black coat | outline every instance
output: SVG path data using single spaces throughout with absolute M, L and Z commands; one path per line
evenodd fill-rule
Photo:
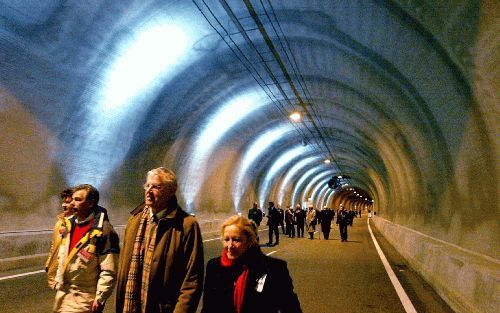
M 286 262 L 281 260 L 265 256 L 258 247 L 248 249 L 244 255 L 240 256 L 241 261 L 249 266 L 249 272 L 242 307 L 242 313 L 274 313 L 278 312 L 287 313 L 298 313 L 302 312 L 297 296 L 293 290 L 293 283 L 288 271 Z M 220 256 L 209 261 L 207 265 L 203 301 L 202 313 L 234 313 L 233 301 L 234 283 L 242 270 L 241 265 L 235 265 L 231 267 L 222 267 Z M 264 284 L 259 287 L 259 281 Z
M 268 220 L 267 224 L 272 227 L 273 226 L 281 225 L 280 224 L 280 219 L 283 220 L 283 216 L 280 213 L 276 207 L 272 206 L 268 208 Z

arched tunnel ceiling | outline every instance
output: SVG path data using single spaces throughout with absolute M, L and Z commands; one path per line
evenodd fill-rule
M 348 196 L 347 188 L 354 188 L 381 204 L 380 210 L 393 211 L 394 217 L 441 200 L 440 195 L 458 188 L 454 182 L 466 127 L 474 113 L 471 49 L 478 31 L 481 8 L 479 1 L 446 2 L 373 0 L 345 1 L 200 1 L 41 1 L 4 1 L 0 3 L 0 82 L 2 90 L 2 111 L 9 116 L 31 116 L 14 124 L 19 125 L 28 120 L 45 133 L 30 140 L 47 142 L 48 151 L 44 157 L 48 184 L 43 194 L 48 195 L 65 186 L 85 182 L 97 185 L 116 206 L 129 205 L 141 197 L 140 185 L 148 169 L 161 165 L 174 168 L 179 176 L 179 196 L 182 206 L 192 212 L 226 212 L 246 209 L 254 200 L 263 205 L 271 199 L 289 204 L 326 185 L 306 187 L 316 176 L 350 175 L 350 185 L 338 194 Z M 288 115 L 298 108 L 305 117 L 296 123 L 289 120 Z M 19 192 L 13 187 L 4 187 L 2 199 L 10 199 Z M 4 136 L 5 143 L 16 136 L 13 125 Z M 332 199 L 325 188 L 320 197 Z M 324 165 L 326 157 L 333 162 Z

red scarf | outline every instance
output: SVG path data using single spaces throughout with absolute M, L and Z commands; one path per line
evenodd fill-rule
M 240 274 L 236 280 L 234 288 L 233 301 L 234 308 L 236 313 L 240 313 L 245 291 L 248 274 L 249 270 L 247 265 L 243 265 L 243 270 Z M 230 260 L 227 256 L 226 250 L 223 250 L 221 256 L 221 265 L 224 267 L 231 267 L 237 265 L 236 260 Z

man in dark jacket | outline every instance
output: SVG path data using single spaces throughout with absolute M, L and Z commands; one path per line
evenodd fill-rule
M 300 204 L 297 204 L 296 207 L 294 214 L 295 218 L 295 222 L 297 226 L 297 238 L 304 237 L 305 223 L 305 211 L 303 210 L 302 209 Z
M 336 224 L 338 224 L 340 233 L 341 241 L 343 242 L 347 241 L 348 234 L 347 233 L 347 227 L 350 221 L 350 218 L 348 213 L 344 208 L 343 204 L 340 204 L 340 209 L 337 215 L 337 220 Z
M 265 244 L 269 246 L 280 244 L 279 243 L 279 229 L 278 229 L 280 218 L 280 213 L 275 207 L 273 202 L 269 202 L 268 215 L 268 219 L 267 224 L 269 228 L 269 241 Z M 276 240 L 274 244 L 273 243 L 273 233 L 276 237 Z
M 319 215 L 319 220 L 321 224 L 321 230 L 323 234 L 324 239 L 328 240 L 331 228 L 331 222 L 334 217 L 335 213 L 331 209 L 326 206 L 325 206 Z
M 257 202 L 254 202 L 253 205 L 252 209 L 251 207 L 248 213 L 248 218 L 253 221 L 254 221 L 258 228 L 263 218 L 263 214 L 261 210 L 258 207 L 258 206 Z

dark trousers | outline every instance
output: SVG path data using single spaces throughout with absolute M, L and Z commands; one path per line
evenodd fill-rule
M 330 229 L 331 229 L 330 224 L 326 225 L 321 224 L 323 225 L 321 227 L 322 230 L 324 239 L 329 239 Z
M 286 233 L 288 236 L 289 237 L 295 237 L 295 229 L 293 225 L 294 224 L 286 224 Z
M 279 243 L 279 231 L 278 226 L 280 225 L 269 225 L 269 239 L 268 243 L 271 244 L 273 243 L 273 233 L 275 234 L 276 238 L 276 243 Z
M 282 229 L 283 234 L 286 234 L 285 229 L 284 222 L 280 222 L 280 225 Z
M 347 229 L 348 223 L 339 223 L 340 236 L 342 241 L 347 241 L 348 233 L 347 234 Z
M 297 224 L 297 237 L 304 237 L 304 226 L 306 226 L 302 223 L 303 224 Z

